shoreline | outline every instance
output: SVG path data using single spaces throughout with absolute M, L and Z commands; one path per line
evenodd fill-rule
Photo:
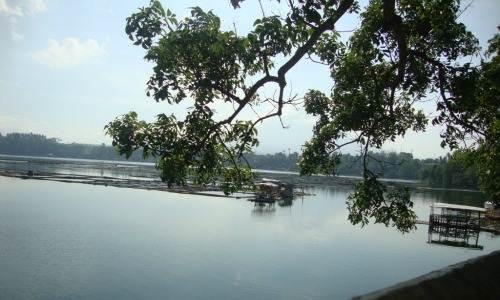
M 105 160 L 70 158 L 57 157 L 21 156 L 0 154 L 0 163 L 16 163 L 27 166 L 31 164 L 40 165 L 61 165 L 66 166 L 71 169 L 80 169 L 81 172 L 86 173 L 85 171 L 94 167 L 103 173 L 121 172 L 126 173 L 135 172 L 140 174 L 138 177 L 154 180 L 158 178 L 158 172 L 154 167 L 154 163 L 148 162 L 141 162 L 121 160 Z M 348 186 L 352 187 L 363 179 L 361 176 L 340 175 L 330 176 L 320 174 L 308 176 L 300 176 L 298 172 L 274 170 L 270 170 L 254 169 L 255 174 L 261 179 L 265 177 L 271 177 L 285 182 L 303 186 L 310 185 L 343 186 Z M 449 188 L 431 187 L 418 180 L 411 180 L 392 178 L 382 178 L 378 179 L 389 187 L 406 186 L 414 190 L 451 191 L 482 193 L 480 190 L 453 188 Z M 0 167 L 0 171 L 23 171 L 27 172 L 31 170 L 38 174 L 40 171 L 35 168 L 24 168 L 22 166 L 18 169 L 2 168 Z

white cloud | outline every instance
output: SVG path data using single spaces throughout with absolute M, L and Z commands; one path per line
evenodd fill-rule
M 17 25 L 20 19 L 27 15 L 34 15 L 44 11 L 48 8 L 43 0 L 22 0 L 14 1 L 0 0 L 0 17 L 5 16 L 8 20 L 12 40 L 15 42 L 19 42 L 23 40 L 23 36 L 17 31 Z
M 60 41 L 49 39 L 47 48 L 34 53 L 33 58 L 40 63 L 54 69 L 73 67 L 81 64 L 92 59 L 106 54 L 106 51 L 103 46 L 93 39 L 88 39 L 85 41 L 81 41 L 77 38 L 70 37 Z
M 7 4 L 8 3 L 4 0 L 0 0 L 0 14 L 1 14 L 9 16 L 22 16 L 23 14 L 23 13 L 20 7 L 18 6 L 13 7 Z
M 43 0 L 27 0 L 11 1 L 7 2 L 6 0 L 0 0 L 0 13 L 8 16 L 12 16 L 21 17 L 25 15 L 33 15 L 44 11 L 48 8 Z M 14 2 L 10 5 L 9 2 Z
M 47 7 L 45 3 L 44 0 L 29 0 L 27 5 L 26 6 L 26 7 L 28 14 L 36 14 L 44 11 L 48 8 Z

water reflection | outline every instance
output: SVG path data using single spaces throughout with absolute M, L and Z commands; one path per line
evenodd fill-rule
M 481 233 L 479 227 L 476 228 L 460 226 L 451 226 L 453 222 L 430 222 L 427 228 L 427 241 L 421 240 L 422 243 L 427 244 L 466 248 L 472 250 L 484 250 L 484 246 L 480 242 Z M 296 193 L 291 197 L 282 197 L 266 202 L 261 202 L 251 199 L 250 201 L 254 202 L 251 212 L 252 217 L 273 217 L 282 208 L 291 208 L 297 201 L 301 201 L 302 206 L 305 198 L 308 201 L 319 201 L 318 197 L 312 192 L 314 191 L 323 196 L 327 199 L 332 198 L 341 199 L 344 203 L 350 191 L 346 189 L 316 186 L 307 188 L 310 194 L 302 192 Z M 423 191 L 415 191 L 412 195 L 412 199 L 415 203 L 415 209 L 420 220 L 430 220 L 428 207 L 437 202 L 446 202 L 454 204 L 467 205 L 479 207 L 484 199 L 482 194 L 475 192 L 463 191 L 425 190 Z M 347 222 L 347 217 L 345 214 L 342 218 Z M 418 226 L 426 226 L 422 224 Z
M 255 203 L 251 213 L 253 215 L 251 216 L 262 217 L 269 217 L 273 215 L 276 211 L 276 208 L 274 203 Z
M 252 216 L 259 216 L 257 217 L 265 216 L 269 216 L 273 215 L 276 211 L 276 205 L 281 208 L 287 207 L 291 207 L 294 203 L 296 199 L 301 198 L 303 202 L 303 196 L 291 196 L 287 197 L 283 197 L 278 199 L 274 199 L 271 201 L 260 201 L 256 198 L 249 199 L 249 201 L 254 202 L 254 205 L 251 212 Z
M 418 201 L 426 202 L 429 205 L 435 202 L 442 202 L 447 203 L 481 207 L 486 199 L 485 195 L 479 192 L 475 191 L 446 190 L 432 189 L 425 189 L 427 190 L 421 189 L 423 190 L 416 190 L 412 196 L 412 199 L 418 198 Z
M 460 247 L 479 250 L 483 250 L 484 246 L 478 244 L 479 242 L 480 231 L 471 229 L 463 228 L 456 227 L 444 226 L 434 223 L 430 223 L 428 233 L 428 243 L 455 247 Z

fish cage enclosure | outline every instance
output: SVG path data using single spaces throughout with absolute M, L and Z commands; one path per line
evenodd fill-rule
M 435 244 L 458 247 L 463 247 L 473 249 L 482 250 L 483 246 L 479 244 L 479 234 L 484 217 L 485 209 L 483 208 L 468 206 L 443 203 L 435 203 L 431 205 L 431 212 L 429 218 L 428 243 Z

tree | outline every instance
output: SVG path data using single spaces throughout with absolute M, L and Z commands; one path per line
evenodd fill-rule
M 452 81 L 456 91 L 451 98 L 453 108 L 446 117 L 447 130 L 443 136 L 445 143 L 449 144 L 454 148 L 459 148 L 456 141 L 464 141 L 463 146 L 454 153 L 454 157 L 461 162 L 473 167 L 478 175 L 479 186 L 496 205 L 500 204 L 500 156 L 500 34 L 496 34 L 489 42 L 489 46 L 485 56 L 491 60 L 483 60 L 478 68 L 471 68 L 462 76 Z M 457 123 L 465 128 L 465 132 L 455 127 Z M 466 144 L 467 138 L 472 139 L 472 143 Z M 461 122 L 452 122 L 457 119 Z
M 460 110 L 453 96 L 460 92 L 461 80 L 465 80 L 476 68 L 468 64 L 458 66 L 461 59 L 479 52 L 478 42 L 458 19 L 461 12 L 459 0 L 372 0 L 363 11 L 355 0 L 295 0 L 282 1 L 289 7 L 285 16 L 264 16 L 256 20 L 252 31 L 243 36 L 231 30 L 222 30 L 219 18 L 210 11 L 206 12 L 198 7 L 192 8 L 190 16 L 180 20 L 169 10 L 164 10 L 159 1 L 152 0 L 150 4 L 127 18 L 126 32 L 132 41 L 146 50 L 145 59 L 154 64 L 153 73 L 148 83 L 148 94 L 157 101 L 166 101 L 172 105 L 186 100 L 193 103 L 184 121 L 161 113 L 153 123 L 141 122 L 133 111 L 108 124 L 106 130 L 121 154 L 129 155 L 142 147 L 145 156 L 155 156 L 164 181 L 170 184 L 186 184 L 189 175 L 195 184 L 205 185 L 221 179 L 223 190 L 228 193 L 251 186 L 252 173 L 248 164 L 240 163 L 258 142 L 256 127 L 266 119 L 281 117 L 284 105 L 297 105 L 295 97 L 286 98 L 287 74 L 305 56 L 330 66 L 333 85 L 331 96 L 311 89 L 304 97 L 306 112 L 317 117 L 313 138 L 306 143 L 298 162 L 302 176 L 316 173 L 333 174 L 343 146 L 350 144 L 360 144 L 363 163 L 363 180 L 348 199 L 349 219 L 354 223 L 366 224 L 371 219 L 407 231 L 414 228 L 415 216 L 407 189 L 388 190 L 368 167 L 369 150 L 405 134 L 407 130 L 424 131 L 427 121 L 426 116 L 413 105 L 433 93 L 439 93 L 438 111 L 442 114 L 432 122 L 447 125 L 444 145 L 455 146 L 458 128 L 463 128 L 467 134 L 476 134 L 475 121 Z M 347 14 L 358 14 L 362 23 L 346 43 L 340 39 L 335 24 Z M 275 109 L 270 113 L 252 120 L 241 120 L 242 110 L 271 103 Z M 234 111 L 225 117 L 216 116 L 213 106 L 217 101 L 233 105 Z M 276 86 L 277 92 L 273 99 L 265 98 L 259 92 L 266 86 Z M 245 5 L 243 0 L 230 0 L 235 9 Z

